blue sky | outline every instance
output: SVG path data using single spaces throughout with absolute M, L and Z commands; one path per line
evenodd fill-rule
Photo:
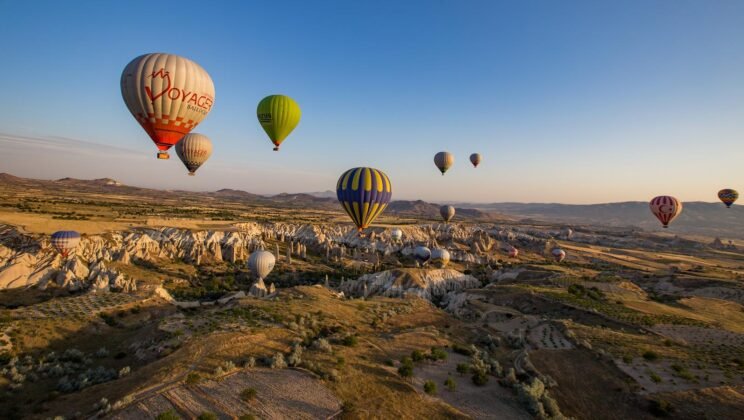
M 0 1 L 0 59 L 4 75 L 0 81 L 0 171 L 36 178 L 81 177 L 112 177 L 131 185 L 199 190 L 234 188 L 260 193 L 332 190 L 342 171 L 361 164 L 385 170 L 394 184 L 394 198 L 483 202 L 509 201 L 585 203 L 648 199 L 657 194 L 672 194 L 683 200 L 714 201 L 718 188 L 744 188 L 744 86 L 744 1 L 443 1 L 107 2 Z M 156 160 L 154 146 L 126 109 L 118 89 L 121 71 L 131 59 L 148 51 L 181 54 L 201 64 L 211 74 L 216 90 L 214 109 L 196 131 L 208 135 L 215 144 L 214 154 L 195 177 L 188 177 L 176 156 L 166 162 Z M 263 96 L 279 92 L 295 97 L 304 112 L 301 123 L 276 154 L 255 118 L 255 106 Z M 456 165 L 442 178 L 434 166 L 431 157 L 442 149 L 456 154 Z M 484 154 L 483 164 L 474 170 L 466 159 L 474 151 Z

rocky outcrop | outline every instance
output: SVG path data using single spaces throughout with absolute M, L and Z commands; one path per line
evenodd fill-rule
M 474 277 L 451 269 L 426 270 L 422 269 L 395 269 L 365 275 L 356 280 L 350 280 L 343 283 L 339 288 L 348 296 L 362 297 L 375 296 L 399 297 L 409 295 L 415 295 L 430 300 L 438 297 L 442 297 L 451 292 L 457 292 L 466 289 L 480 287 L 480 281 Z

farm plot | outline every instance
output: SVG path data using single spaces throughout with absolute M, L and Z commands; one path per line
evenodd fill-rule
M 13 311 L 13 316 L 24 319 L 33 318 L 63 318 L 83 319 L 95 316 L 101 312 L 139 300 L 137 296 L 124 293 L 90 293 L 84 295 L 66 298 L 54 299 L 38 304 L 18 309 Z

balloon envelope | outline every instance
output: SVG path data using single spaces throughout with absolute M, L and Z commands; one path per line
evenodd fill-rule
M 263 250 L 259 250 L 251 254 L 247 262 L 247 265 L 252 274 L 259 279 L 265 279 L 273 269 L 275 264 L 275 257 L 271 252 Z
M 732 189 L 723 189 L 718 192 L 718 198 L 725 204 L 727 208 L 730 208 L 733 203 L 739 198 L 739 194 L 736 190 Z
M 450 254 L 447 250 L 443 249 L 435 249 L 431 251 L 431 257 L 432 263 L 441 268 L 446 267 L 450 260 Z
M 481 161 L 481 155 L 478 153 L 474 153 L 470 155 L 470 160 L 474 167 L 477 167 Z
M 417 246 L 414 250 L 413 255 L 416 261 L 421 265 L 425 264 L 429 260 L 431 256 L 431 252 L 429 248 L 422 246 Z
M 74 231 L 56 231 L 51 236 L 51 245 L 61 254 L 66 257 L 68 253 L 76 248 L 80 241 L 81 236 L 78 232 Z
M 125 68 L 121 76 L 121 92 L 126 106 L 150 137 L 160 151 L 158 158 L 167 159 L 168 155 L 166 151 L 193 129 L 208 115 L 213 105 L 215 92 L 213 83 L 208 73 L 196 63 L 178 55 L 159 53 L 141 55 L 131 61 Z
M 275 146 L 274 151 L 278 151 L 281 144 L 300 122 L 301 116 L 301 110 L 298 104 L 290 97 L 283 95 L 270 95 L 260 101 L 257 108 L 257 115 L 259 122 L 271 141 Z
M 212 155 L 212 142 L 207 136 L 195 133 L 189 133 L 180 140 L 176 145 L 176 151 L 179 158 L 189 171 L 189 175 L 194 175 L 196 170 Z
M 662 224 L 664 228 L 667 228 L 670 222 L 676 218 L 681 212 L 683 207 L 681 202 L 680 202 L 675 198 L 671 196 L 657 196 L 651 200 L 649 204 L 651 212 L 653 213 Z
M 360 232 L 371 224 L 384 210 L 390 202 L 392 195 L 392 187 L 389 178 L 382 171 L 367 167 L 359 167 L 348 170 L 342 174 L 337 183 L 337 197 L 346 212 L 351 218 Z
M 444 151 L 437 153 L 434 157 L 434 162 L 436 166 L 440 171 L 444 175 L 447 170 L 453 165 L 454 161 L 454 157 L 451 153 Z
M 566 252 L 559 248 L 553 248 L 551 252 L 551 254 L 555 260 L 555 261 L 560 262 L 564 260 L 566 256 Z
M 403 233 L 401 229 L 400 228 L 396 228 L 391 231 L 391 236 L 394 241 L 399 241 L 402 239 Z
M 508 256 L 512 258 L 516 258 L 518 256 L 519 252 L 517 248 L 513 247 L 511 247 L 508 252 Z
M 455 208 L 449 205 L 445 205 L 440 207 L 440 214 L 442 218 L 445 222 L 448 222 L 454 217 L 455 213 Z

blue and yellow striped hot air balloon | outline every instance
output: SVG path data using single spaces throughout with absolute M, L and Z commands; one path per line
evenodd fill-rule
M 379 170 L 367 167 L 359 167 L 348 170 L 342 174 L 337 183 L 337 197 L 344 209 L 354 222 L 360 232 L 371 224 L 384 210 L 390 202 L 392 195 L 392 187 L 388 176 Z

